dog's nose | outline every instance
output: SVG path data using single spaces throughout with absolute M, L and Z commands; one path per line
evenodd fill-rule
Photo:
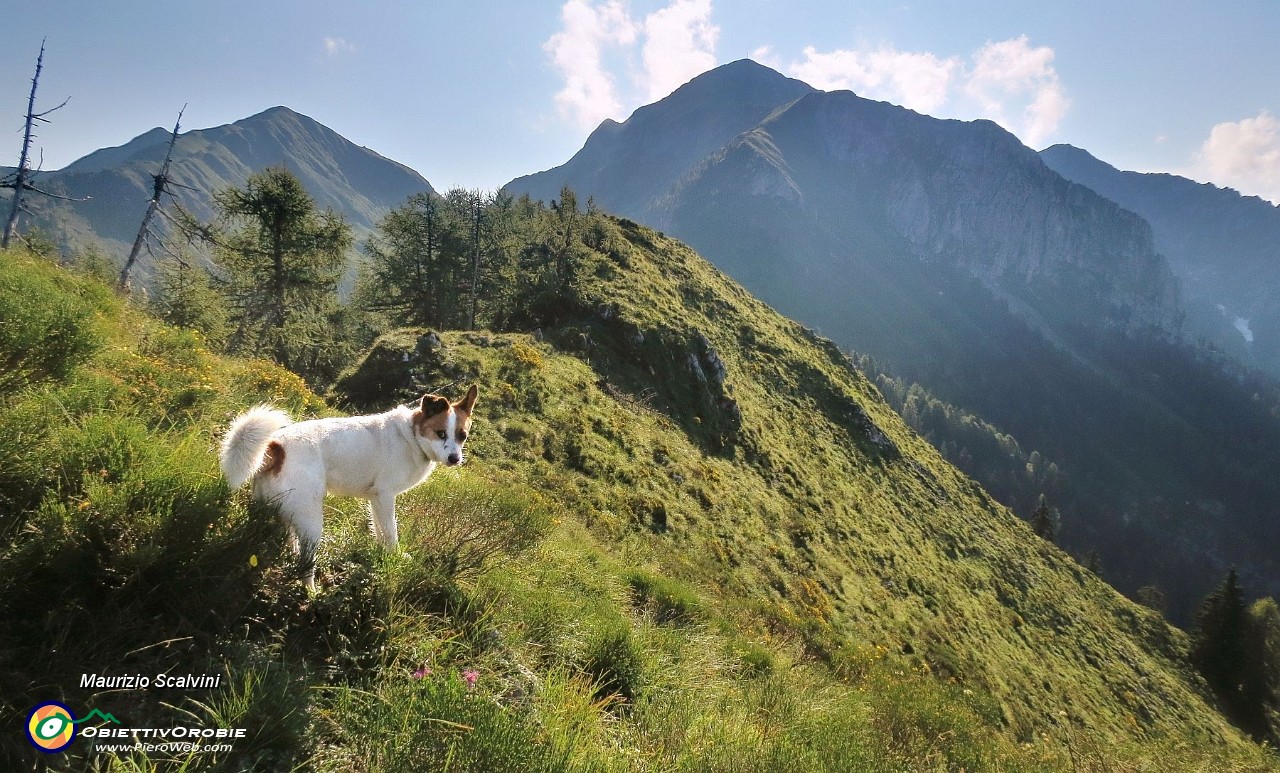
M 447 459 L 448 465 L 453 466 L 458 465 L 461 461 L 461 456 L 458 454 L 450 454 Z

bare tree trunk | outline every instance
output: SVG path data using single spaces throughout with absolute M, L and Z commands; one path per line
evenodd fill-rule
M 154 184 L 153 193 L 130 254 L 119 276 L 118 289 L 123 292 L 129 291 L 131 279 L 130 273 L 148 236 L 150 223 L 160 205 L 162 196 L 166 191 L 173 149 L 179 134 L 180 122 L 186 106 L 180 112 L 173 129 L 166 156 L 159 174 L 153 176 Z
M 35 118 L 34 109 L 34 102 L 41 70 L 45 46 L 43 39 L 30 92 L 22 147 L 14 185 L 14 191 L 11 209 L 0 246 L 6 249 L 17 232 L 17 224 L 21 207 L 22 196 L 27 183 L 29 152 Z
M 31 140 L 34 136 L 33 128 L 36 121 L 48 122 L 45 116 L 65 106 L 70 98 L 50 109 L 37 114 L 33 109 L 38 86 L 38 81 L 42 70 L 45 42 L 43 39 L 30 92 L 24 132 L 24 137 L 18 166 L 13 179 L 0 182 L 0 187 L 13 188 L 14 192 L 11 210 L 0 240 L 0 248 L 7 248 L 17 233 L 17 224 L 22 208 L 23 193 L 29 190 L 49 197 L 70 201 L 83 201 L 88 199 L 76 199 L 42 190 L 34 186 L 30 181 L 29 161 Z

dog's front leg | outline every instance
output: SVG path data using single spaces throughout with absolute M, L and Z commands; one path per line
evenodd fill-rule
M 369 498 L 371 527 L 374 536 L 387 550 L 396 550 L 398 546 L 398 532 L 395 514 L 395 494 L 375 494 Z

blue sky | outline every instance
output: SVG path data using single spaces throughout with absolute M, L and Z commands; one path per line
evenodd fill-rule
M 184 129 L 221 125 L 281 103 L 313 117 L 352 140 L 417 169 L 435 185 L 489 188 L 566 161 L 602 117 L 622 118 L 709 67 L 748 56 L 821 88 L 845 88 L 941 117 L 994 118 L 1036 149 L 1061 141 L 1076 145 L 1121 168 L 1179 173 L 1280 201 L 1280 4 L 1269 0 L 1210 4 L 1187 1 L 1042 3 L 979 1 L 965 3 L 807 2 L 800 0 L 589 0 L 469 3 L 312 0 L 308 2 L 103 2 L 99 0 L 0 1 L 6 41 L 0 60 L 0 163 L 15 164 L 29 80 L 42 36 L 49 39 L 38 103 L 46 107 L 72 99 L 39 133 L 45 169 L 55 169 L 98 147 L 117 145 L 155 126 L 169 127 L 185 102 Z

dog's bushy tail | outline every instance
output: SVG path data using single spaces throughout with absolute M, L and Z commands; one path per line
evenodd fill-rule
M 253 408 L 238 417 L 229 428 L 223 440 L 219 458 L 221 470 L 232 488 L 238 488 L 253 477 L 262 466 L 267 447 L 274 432 L 293 423 L 288 414 L 264 403 Z

